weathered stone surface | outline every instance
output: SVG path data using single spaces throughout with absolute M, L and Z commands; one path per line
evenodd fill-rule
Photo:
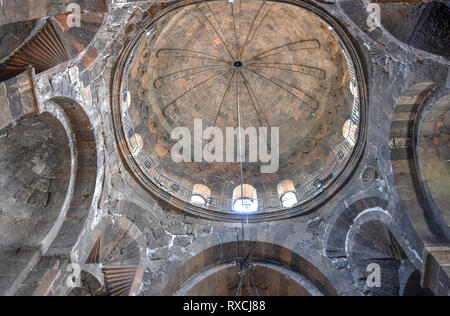
M 187 236 L 177 236 L 174 240 L 174 244 L 175 246 L 179 246 L 183 248 L 184 248 L 191 244 L 191 238 Z
M 92 23 L 90 30 L 68 29 L 63 15 L 56 18 L 68 40 L 80 43 L 79 51 L 88 47 L 90 39 L 97 35 L 89 52 L 71 63 L 36 76 L 37 99 L 45 108 L 49 99 L 55 100 L 69 118 L 68 131 L 73 134 L 74 156 L 70 155 L 69 144 L 61 127 L 43 121 L 41 114 L 4 129 L 29 109 L 31 92 L 15 80 L 0 83 L 0 247 L 7 247 L 0 251 L 0 293 L 13 290 L 19 295 L 45 294 L 52 295 L 84 295 L 89 293 L 86 288 L 73 292 L 66 287 L 68 258 L 82 266 L 83 272 L 102 280 L 103 274 L 99 266 L 139 266 L 143 276 L 136 272 L 141 295 L 160 295 L 183 290 L 187 293 L 209 295 L 234 294 L 237 286 L 237 237 L 242 238 L 241 221 L 219 222 L 190 216 L 143 189 L 116 147 L 126 140 L 118 139 L 111 112 L 112 86 L 121 48 L 140 31 L 141 19 L 165 9 L 159 4 L 149 4 L 147 14 L 136 8 L 137 3 L 122 1 L 124 9 L 115 1 L 103 27 L 99 29 L 100 17 L 86 16 L 83 22 Z M 387 10 L 395 5 L 381 5 L 384 25 L 396 38 L 381 29 L 368 31 L 366 7 L 353 1 L 341 1 L 334 4 L 316 4 L 331 12 L 349 32 L 359 47 L 367 78 L 368 107 L 364 154 L 347 181 L 325 200 L 317 210 L 286 220 L 254 224 L 244 221 L 246 248 L 259 262 L 254 275 L 260 294 L 282 294 L 399 295 L 407 293 L 413 271 L 417 271 L 420 280 L 425 267 L 427 279 L 435 294 L 448 295 L 448 258 L 435 256 L 429 261 L 422 255 L 426 241 L 438 242 L 433 233 L 440 227 L 433 221 L 434 214 L 423 209 L 431 201 L 423 197 L 412 203 L 420 187 L 414 160 L 412 129 L 430 81 L 444 86 L 448 75 L 447 62 L 438 57 L 409 47 L 397 39 L 411 37 L 411 32 L 420 31 L 418 6 L 412 4 L 407 11 Z M 313 174 L 329 162 L 327 152 L 332 149 L 336 140 L 328 134 L 342 135 L 341 106 L 305 119 L 302 106 L 296 103 L 280 104 L 290 95 L 264 79 L 252 78 L 257 98 L 281 106 L 269 108 L 267 115 L 292 128 L 281 136 L 291 139 L 309 138 L 306 132 L 315 132 L 314 138 L 301 147 L 301 154 L 290 158 L 308 166 Z M 188 57 L 177 57 L 175 62 L 156 57 L 149 51 L 141 51 L 135 67 L 137 87 L 131 87 L 132 101 L 130 110 L 142 136 L 150 130 L 156 142 L 143 143 L 149 153 L 163 156 L 162 163 L 171 163 L 167 143 L 171 139 L 161 127 L 155 129 L 152 113 L 190 88 L 201 76 L 169 82 L 173 89 L 164 89 L 158 102 L 146 105 L 154 78 L 178 70 L 193 63 Z M 448 156 L 448 116 L 433 113 L 421 126 L 427 141 L 422 142 L 429 184 L 440 192 L 434 202 L 445 207 L 445 184 L 437 179 L 448 174 L 446 167 L 431 159 Z M 21 249 L 25 247 L 40 249 L 43 238 L 52 227 L 66 197 L 71 163 L 78 166 L 74 191 L 68 206 L 64 224 L 53 246 L 40 262 Z M 185 103 L 183 115 L 192 117 L 214 117 L 226 87 L 226 82 L 219 87 L 212 85 Z M 159 44 L 174 47 L 183 42 L 175 34 L 182 33 L 198 47 L 208 42 L 221 57 L 228 53 L 213 28 L 206 39 L 191 23 L 176 25 L 177 32 L 164 35 Z M 219 172 L 216 185 L 225 187 L 226 198 L 239 181 L 232 170 L 201 165 L 192 179 L 191 166 L 182 169 L 190 178 L 171 170 L 179 179 L 202 183 L 213 169 Z M 270 34 L 276 33 L 282 44 L 292 42 L 300 34 L 280 30 L 269 14 L 252 44 L 258 52 L 271 47 Z M 261 190 L 277 196 L 276 183 L 297 176 L 300 184 L 307 181 L 301 178 L 302 170 L 270 176 L 253 175 Z M 366 288 L 367 266 L 371 263 L 380 264 L 383 275 L 388 276 L 381 289 Z M 35 4 L 31 9 L 28 3 L 7 17 L 18 20 L 47 15 L 49 6 Z M 267 74 L 287 81 L 294 86 L 312 86 L 307 76 L 271 69 Z M 229 10 L 215 12 L 225 41 L 230 27 L 233 32 L 231 3 Z M 310 66 L 326 68 L 329 61 L 305 54 L 305 58 L 289 60 L 289 64 L 303 62 Z M 361 177 L 369 165 L 377 170 L 377 177 L 366 186 Z M 244 121 L 256 120 L 250 98 L 246 96 Z M 225 102 L 229 107 L 218 121 L 232 120 L 235 114 L 232 99 Z M 327 125 L 314 130 L 297 123 L 322 119 Z M 243 34 L 248 34 L 254 15 L 240 21 Z M 101 242 L 97 259 L 85 265 L 97 241 Z M 437 51 L 436 39 L 440 33 L 435 31 L 425 45 Z M 417 281 L 413 293 L 427 294 Z M 209 29 L 207 17 L 196 27 Z M 272 55 L 268 60 L 274 64 L 284 60 Z M 144 69 L 148 59 L 157 68 Z M 330 61 L 342 65 L 335 54 Z M 207 64 L 196 60 L 194 65 L 203 67 Z M 325 110 L 335 103 L 323 102 Z M 348 78 L 348 73 L 341 71 L 342 80 Z M 207 107 L 194 101 L 209 102 Z M 274 265 L 269 267 L 259 263 L 268 262 Z M 252 4 L 248 4 L 247 13 L 252 11 Z M 325 83 L 336 81 L 327 77 Z M 227 182 L 227 175 L 235 177 Z M 311 29 L 311 35 L 319 30 Z
M 49 192 L 50 187 L 51 183 L 51 180 L 46 178 L 39 177 L 39 178 L 34 179 L 32 183 L 31 182 L 31 187 L 32 187 L 43 192 Z

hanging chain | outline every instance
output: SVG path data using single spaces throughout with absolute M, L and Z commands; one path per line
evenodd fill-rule
M 241 223 L 241 228 L 242 238 L 240 242 L 238 234 L 237 236 L 237 245 L 238 249 L 236 263 L 239 267 L 240 271 L 239 273 L 240 277 L 239 283 L 237 289 L 236 296 L 241 296 L 244 285 L 245 278 L 247 278 L 248 293 L 251 297 L 253 293 L 258 297 L 258 292 L 254 280 L 252 271 L 254 267 L 252 260 L 251 254 L 247 253 L 246 247 L 245 234 L 245 225 L 244 216 L 242 216 Z M 242 151 L 242 130 L 240 104 L 239 75 L 241 71 L 239 68 L 236 78 L 237 107 L 238 131 L 238 143 L 240 163 L 240 171 L 241 193 L 241 199 L 244 197 L 244 186 L 243 163 Z M 247 222 L 248 225 L 248 214 L 246 214 Z M 242 247 L 242 254 L 241 251 L 241 245 Z M 242 199 L 241 203 L 244 201 Z

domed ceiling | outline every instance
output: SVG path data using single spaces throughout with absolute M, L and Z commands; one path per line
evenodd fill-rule
M 124 69 L 121 88 L 121 124 L 134 160 L 150 180 L 170 191 L 174 191 L 189 201 L 189 192 L 195 184 L 203 184 L 209 188 L 217 209 L 227 209 L 234 189 L 241 183 L 239 163 L 174 162 L 170 154 L 176 141 L 170 137 L 175 128 L 187 127 L 194 136 L 194 120 L 202 119 L 202 128 L 219 127 L 225 136 L 227 127 L 268 127 L 270 140 L 270 128 L 279 127 L 279 167 L 277 173 L 261 173 L 261 163 L 249 163 L 248 155 L 243 167 L 244 182 L 257 188 L 258 198 L 272 200 L 273 208 L 280 206 L 277 185 L 284 180 L 292 180 L 300 202 L 313 197 L 317 190 L 328 185 L 346 166 L 357 142 L 360 119 L 360 98 L 354 65 L 346 48 L 333 28 L 321 18 L 302 7 L 283 3 L 264 1 L 235 1 L 234 3 L 222 2 L 202 2 L 178 7 L 161 16 L 136 43 Z

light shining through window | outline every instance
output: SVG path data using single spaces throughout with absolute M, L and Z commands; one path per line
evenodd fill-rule
M 281 198 L 281 200 L 283 207 L 287 207 L 288 208 L 293 206 L 297 204 L 298 203 L 298 199 L 296 193 L 294 192 L 286 192 Z
M 233 210 L 238 213 L 248 214 L 257 212 L 258 208 L 258 201 L 245 198 L 241 198 L 237 200 L 236 200 L 233 205 Z
M 203 206 L 206 205 L 206 200 L 203 196 L 199 195 L 192 195 L 191 199 L 191 203 L 201 205 Z

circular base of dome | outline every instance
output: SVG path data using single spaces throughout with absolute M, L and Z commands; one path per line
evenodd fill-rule
M 233 212 L 233 200 L 222 195 L 212 195 L 205 198 L 206 204 L 191 203 L 193 193 L 190 187 L 161 168 L 161 161 L 155 161 L 155 153 L 145 154 L 145 140 L 133 128 L 134 124 L 129 108 L 132 103 L 128 78 L 130 70 L 141 46 L 142 41 L 149 36 L 150 32 L 165 16 L 178 10 L 187 9 L 192 5 L 204 3 L 204 1 L 190 1 L 177 3 L 164 9 L 152 18 L 142 23 L 146 28 L 124 47 L 114 76 L 113 87 L 114 94 L 113 103 L 113 113 L 119 147 L 124 156 L 124 161 L 140 184 L 156 197 L 168 203 L 174 208 L 180 209 L 195 216 L 222 221 L 239 221 L 243 216 L 249 216 L 250 222 L 284 219 L 313 211 L 338 191 L 349 176 L 363 152 L 365 140 L 366 101 L 367 101 L 363 71 L 357 52 L 346 32 L 337 22 L 324 11 L 310 4 L 298 1 L 272 2 L 277 5 L 280 3 L 294 5 L 316 16 L 320 21 L 328 26 L 327 30 L 336 40 L 342 51 L 349 69 L 348 73 L 351 83 L 350 89 L 355 97 L 352 116 L 345 132 L 348 136 L 354 123 L 359 129 L 353 131 L 353 139 L 344 139 L 343 147 L 333 150 L 333 160 L 329 162 L 328 166 L 339 163 L 341 167 L 329 172 L 321 172 L 297 190 L 298 203 L 288 208 L 283 206 L 283 202 L 278 195 L 264 196 L 258 200 L 258 211 L 250 215 Z M 303 160 L 326 135 L 329 127 L 320 127 L 319 133 L 322 137 L 307 138 L 304 146 L 299 153 L 290 154 L 289 162 Z M 247 62 L 234 58 L 227 66 L 240 71 L 247 67 Z M 337 111 L 332 109 L 324 112 L 327 123 Z M 210 169 L 200 166 L 200 170 L 208 176 Z M 155 146 L 160 157 L 165 148 Z M 166 58 L 159 48 L 157 57 Z M 221 179 L 223 166 L 216 171 Z M 159 145 L 165 141 L 158 138 Z M 162 87 L 155 81 L 155 87 Z M 165 77 L 163 72 L 159 77 Z M 220 42 L 221 36 L 216 40 Z

